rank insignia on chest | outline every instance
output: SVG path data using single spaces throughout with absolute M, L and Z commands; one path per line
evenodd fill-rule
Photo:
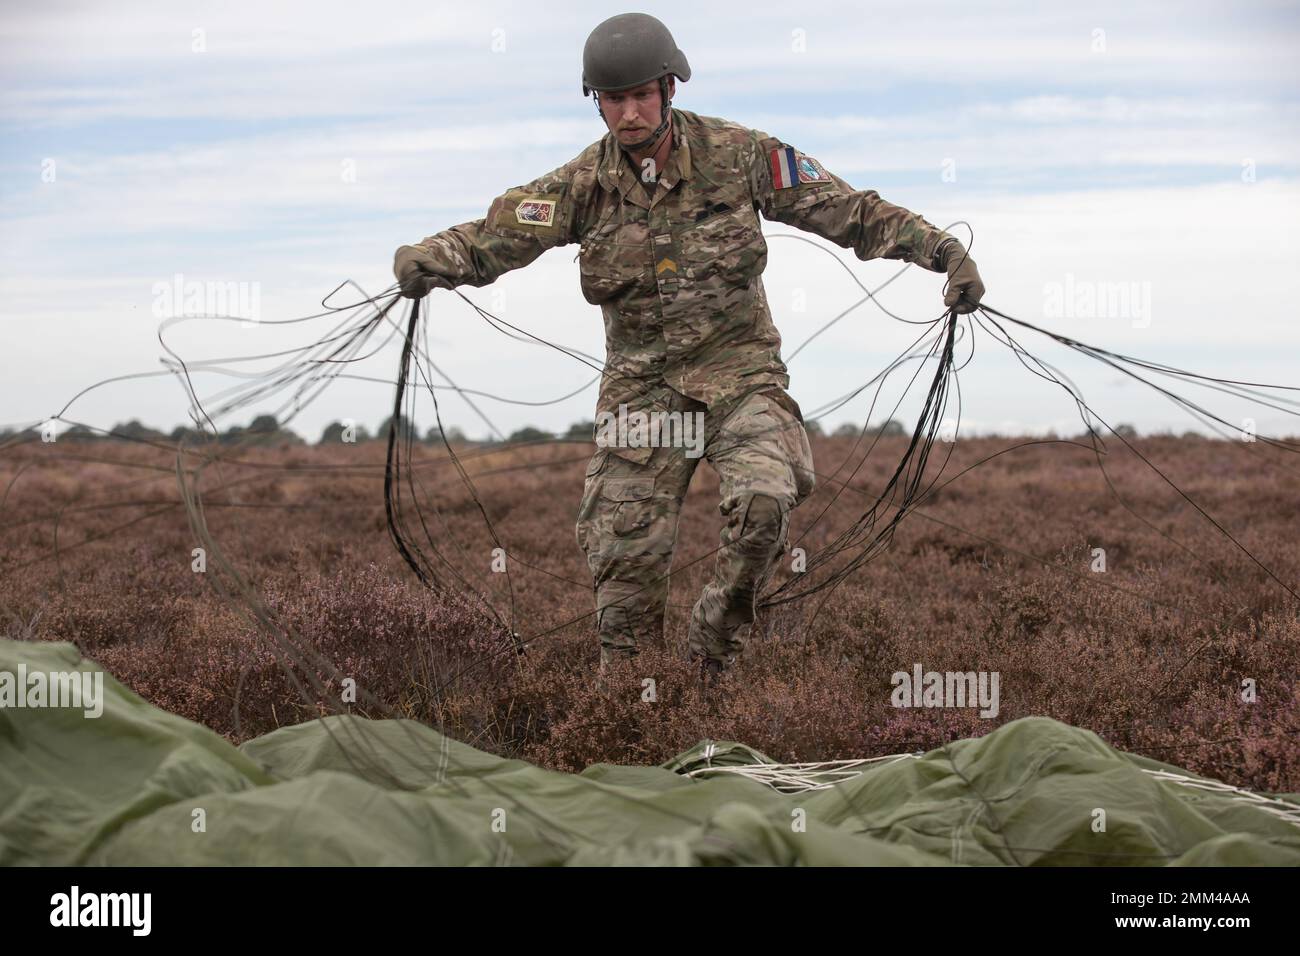
M 788 188 L 807 183 L 831 182 L 830 177 L 814 159 L 798 152 L 792 147 L 782 147 L 771 151 L 770 156 L 771 173 L 774 188 Z
M 549 226 L 554 222 L 556 200 L 526 199 L 519 202 L 516 208 L 516 216 L 518 223 Z

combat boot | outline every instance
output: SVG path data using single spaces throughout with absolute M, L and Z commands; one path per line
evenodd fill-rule
M 699 677 L 702 689 L 715 688 L 719 685 L 723 674 L 727 668 L 726 662 L 702 655 L 693 651 L 689 657 L 689 662 L 698 667 Z

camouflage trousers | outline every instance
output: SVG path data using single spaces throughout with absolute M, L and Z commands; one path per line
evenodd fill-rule
M 768 386 L 712 408 L 670 390 L 670 411 L 703 414 L 703 455 L 720 476 L 720 512 L 725 520 L 712 577 L 692 609 L 688 636 L 689 652 L 729 665 L 743 648 L 743 627 L 753 621 L 755 601 L 787 545 L 790 511 L 812 493 L 815 483 L 811 451 L 797 404 L 779 387 Z M 700 457 L 698 450 L 678 445 L 657 446 L 643 465 L 618 456 L 616 448 L 599 448 L 589 463 L 576 529 L 577 542 L 586 555 L 594 586 L 602 665 L 617 657 L 634 655 L 640 642 L 661 640 L 682 501 Z

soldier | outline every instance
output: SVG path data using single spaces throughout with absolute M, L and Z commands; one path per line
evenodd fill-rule
M 583 93 L 591 94 L 609 133 L 560 168 L 495 198 L 485 218 L 455 226 L 396 252 L 395 269 L 404 296 L 421 297 L 432 287 L 484 286 L 557 246 L 578 242 L 582 292 L 604 315 L 607 355 L 597 406 L 597 423 L 635 422 L 634 428 L 597 428 L 597 450 L 587 469 L 575 534 L 593 575 L 602 670 L 612 658 L 634 656 L 641 641 L 661 638 L 680 507 L 701 451 L 720 476 L 721 545 L 712 579 L 693 608 L 688 633 L 689 654 L 712 684 L 743 647 L 742 628 L 753 620 L 755 598 L 786 546 L 790 512 L 814 490 L 813 461 L 799 406 L 785 391 L 789 381 L 761 278 L 768 256 L 758 214 L 850 247 L 860 259 L 897 258 L 949 275 L 944 304 L 960 313 L 972 312 L 985 291 L 974 263 L 956 238 L 869 190 L 857 191 L 812 158 L 762 131 L 670 106 L 677 80 L 689 81 L 691 69 L 666 27 L 654 17 L 636 13 L 614 16 L 595 27 L 583 50 Z M 667 441 L 646 422 L 679 426 L 676 438 Z M 690 423 L 702 424 L 689 448 Z

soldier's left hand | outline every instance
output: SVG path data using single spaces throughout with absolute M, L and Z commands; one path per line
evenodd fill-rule
M 954 309 L 957 314 L 965 314 L 973 312 L 985 293 L 985 288 L 974 261 L 959 242 L 949 241 L 943 251 L 945 255 L 944 267 L 948 274 L 947 290 L 944 299 L 945 306 Z

